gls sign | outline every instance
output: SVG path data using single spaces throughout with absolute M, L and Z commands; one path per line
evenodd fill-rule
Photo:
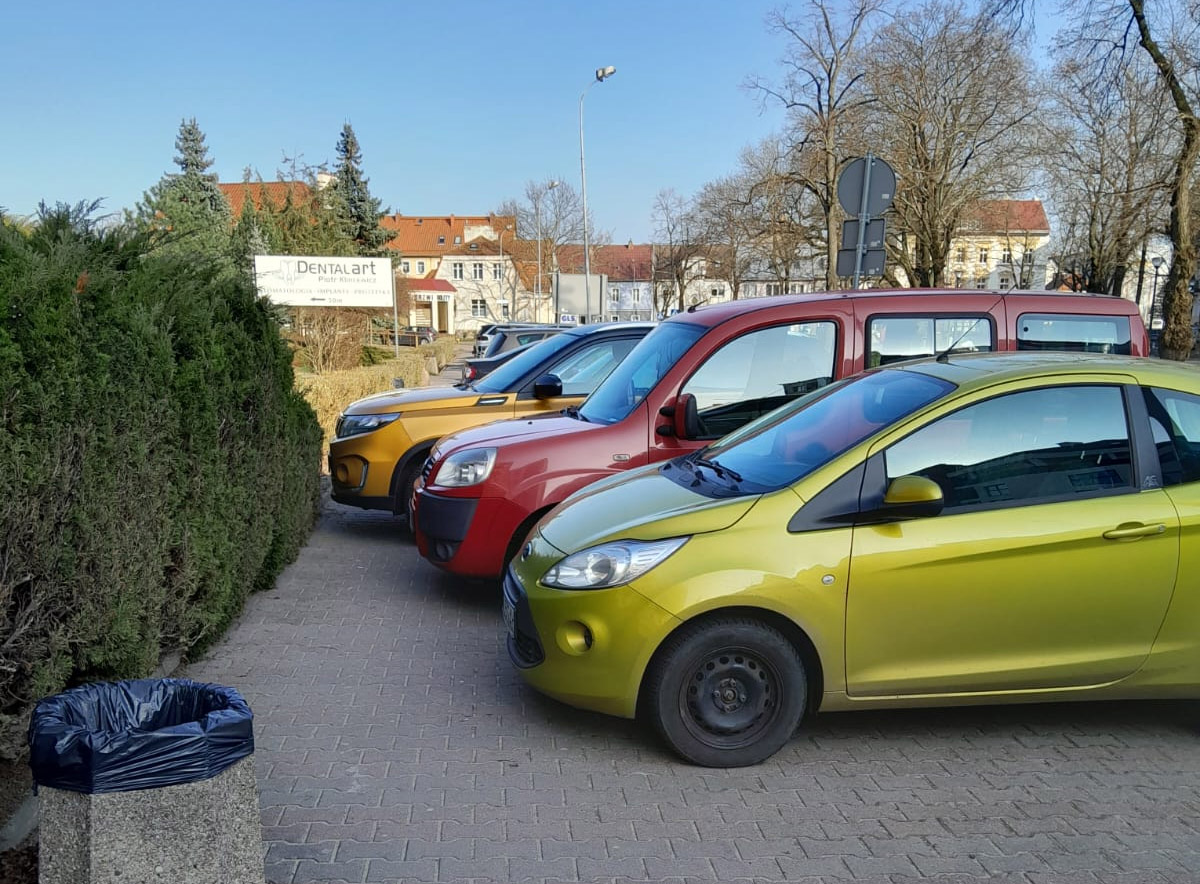
M 393 307 L 393 285 L 391 260 L 387 258 L 334 257 L 312 256 L 266 256 L 254 257 L 256 282 L 259 294 L 274 303 L 292 306 L 332 306 Z

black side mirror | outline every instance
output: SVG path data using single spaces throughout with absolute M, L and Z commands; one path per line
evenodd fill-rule
M 562 382 L 560 378 L 556 375 L 548 373 L 540 376 L 535 380 L 533 387 L 533 394 L 536 399 L 547 399 L 559 397 L 563 395 Z

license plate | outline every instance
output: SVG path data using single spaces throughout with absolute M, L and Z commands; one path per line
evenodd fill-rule
M 503 602 L 502 613 L 503 619 L 507 633 L 511 636 L 515 636 L 515 608 L 506 597 Z

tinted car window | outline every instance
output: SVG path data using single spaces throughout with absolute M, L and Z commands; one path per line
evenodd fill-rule
M 565 357 L 547 370 L 561 379 L 564 396 L 583 396 L 592 391 L 634 347 L 638 340 L 626 338 L 606 340 L 583 348 Z
M 872 367 L 915 358 L 931 356 L 946 351 L 953 353 L 987 351 L 994 350 L 991 320 L 984 317 L 916 317 L 886 316 L 869 318 L 867 326 L 867 335 L 870 342 L 867 366 Z
M 1077 351 L 1131 355 L 1131 340 L 1129 318 L 1124 316 L 1099 316 L 1056 314 L 1022 314 L 1017 321 L 1017 350 L 1044 350 Z
M 888 480 L 908 474 L 931 478 L 942 487 L 947 509 L 996 505 L 1009 506 L 1102 493 L 1133 491 L 1129 435 L 1121 389 L 1114 386 L 1080 385 L 1039 389 L 1003 395 L 965 408 L 924 427 L 888 449 L 885 456 Z
M 881 430 L 955 389 L 948 381 L 915 372 L 891 370 L 867 373 L 808 394 L 744 427 L 702 451 L 702 456 L 678 459 L 679 470 L 663 473 L 679 481 L 690 464 L 717 466 L 712 475 L 706 475 L 707 484 L 720 487 L 723 481 L 731 493 L 761 493 L 789 485 Z M 703 484 L 695 489 L 704 494 Z
M 836 328 L 833 322 L 821 321 L 775 326 L 749 332 L 726 343 L 710 356 L 685 383 L 681 392 L 695 396 L 702 438 L 718 438 L 797 397 L 827 384 L 832 380 L 836 345 Z
M 477 391 L 490 393 L 508 392 L 516 388 L 528 373 L 578 339 L 577 337 L 568 335 L 556 335 L 531 346 L 526 350 L 494 370 L 474 386 Z
M 1200 481 L 1200 397 L 1166 389 L 1143 389 L 1162 470 L 1163 484 L 1167 486 Z

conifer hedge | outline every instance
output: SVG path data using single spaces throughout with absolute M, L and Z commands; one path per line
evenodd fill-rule
M 270 586 L 281 567 L 293 558 L 314 522 L 318 499 L 320 432 L 312 410 L 294 389 L 290 356 L 269 310 L 256 297 L 251 283 L 228 260 L 163 256 L 127 234 L 46 222 L 31 234 L 0 224 L 0 714 L 12 725 L 31 701 L 81 680 L 147 676 L 165 651 L 193 651 L 216 639 L 240 609 L 249 592 Z

